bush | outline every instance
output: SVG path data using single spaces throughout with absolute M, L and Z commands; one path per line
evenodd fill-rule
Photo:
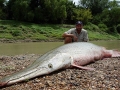
M 0 38 L 11 39 L 13 39 L 13 36 L 9 33 L 0 33 Z
M 118 24 L 116 30 L 117 28 L 117 31 L 120 35 L 120 24 Z
M 94 31 L 99 31 L 99 27 L 97 25 L 90 23 L 89 23 L 85 26 L 83 27 L 87 30 Z
M 22 35 L 22 31 L 18 30 L 14 30 L 10 33 L 14 36 L 21 36 Z
M 31 37 L 31 39 L 42 40 L 47 40 L 48 39 L 45 35 L 37 33 L 35 34 Z
M 99 27 L 101 31 L 107 32 L 108 30 L 107 26 L 104 24 L 98 24 L 98 28 Z
M 108 33 L 110 34 L 114 34 L 117 33 L 117 28 L 114 24 L 114 26 L 109 27 Z
M 6 13 L 5 14 L 1 8 L 0 9 L 0 19 L 4 19 L 2 20 L 6 19 L 7 16 Z

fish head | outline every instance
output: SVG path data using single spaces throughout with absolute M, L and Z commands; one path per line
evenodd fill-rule
M 52 55 L 54 57 L 52 57 L 47 60 L 44 60 L 46 61 L 40 64 L 42 65 L 38 65 L 41 67 L 39 68 L 43 68 L 43 73 L 44 71 L 47 75 L 48 74 L 52 72 L 63 68 L 67 68 L 70 67 L 71 63 L 71 62 L 73 59 L 69 54 L 65 53 L 59 53 Z
M 29 66 L 25 69 L 13 74 L 9 76 L 7 76 L 4 78 L 0 80 L 0 87 L 9 85 L 19 82 L 29 80 L 30 78 L 34 78 L 34 77 L 43 75 L 48 74 L 52 72 L 60 69 L 69 67 L 71 64 L 72 57 L 68 54 L 66 53 L 55 53 L 57 54 L 52 54 L 45 56 L 47 57 L 41 58 L 40 58 L 34 62 L 34 63 Z M 40 62 L 39 60 L 40 59 Z M 42 59 L 44 60 L 41 60 Z

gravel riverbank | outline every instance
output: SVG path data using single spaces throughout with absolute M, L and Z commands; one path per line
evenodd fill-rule
M 96 70 L 94 71 L 89 71 L 77 69 L 78 68 L 70 69 L 60 70 L 51 74 L 38 77 L 34 78 L 34 79 L 19 83 L 6 87 L 0 89 L 1 90 L 120 90 L 120 58 L 110 58 L 112 59 L 101 60 L 90 64 L 85 66 L 96 68 Z M 7 56 L 0 56 L 0 79 L 7 75 L 9 75 L 20 70 L 25 68 L 35 60 L 42 55 L 28 54 L 27 54 L 25 55 Z

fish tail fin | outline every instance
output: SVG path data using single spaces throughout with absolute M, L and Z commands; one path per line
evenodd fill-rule
M 120 57 L 120 51 L 116 50 L 106 50 L 104 53 L 104 58 L 108 58 L 115 57 Z
M 120 57 L 120 51 L 116 50 L 112 50 L 111 55 L 112 53 L 112 57 Z

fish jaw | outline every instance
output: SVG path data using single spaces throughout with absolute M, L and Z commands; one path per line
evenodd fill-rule
M 13 74 L 9 76 L 7 76 L 4 78 L 0 80 L 0 87 L 11 85 L 15 83 L 17 83 L 23 81 L 27 81 L 32 78 L 37 77 L 37 76 L 47 74 L 48 72 L 46 68 L 42 68 L 42 69 L 39 67 L 36 68 L 30 71 L 25 72 L 26 70 L 26 69 L 17 73 Z
M 19 72 L 6 77 L 0 80 L 0 87 L 2 87 L 14 84 L 22 81 L 26 81 L 32 78 L 43 75 L 48 74 L 52 72 L 63 68 L 67 68 L 71 66 L 71 62 L 73 58 L 68 54 L 66 53 L 59 53 L 55 55 L 50 55 L 53 56 L 51 59 L 47 60 L 40 64 L 36 65 L 36 67 L 31 68 L 32 66 L 32 64 L 27 68 Z

